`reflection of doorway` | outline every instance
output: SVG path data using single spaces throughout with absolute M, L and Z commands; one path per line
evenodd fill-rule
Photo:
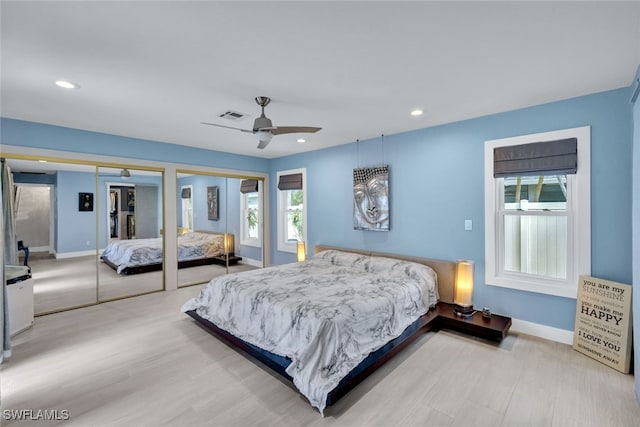
M 17 240 L 23 241 L 24 246 L 29 247 L 31 253 L 40 252 L 53 253 L 54 230 L 53 225 L 53 202 L 54 192 L 52 186 L 48 184 L 24 184 L 20 183 L 16 185 L 16 232 Z
M 109 189 L 109 209 L 110 231 L 110 238 L 117 238 L 119 235 L 119 228 L 120 224 L 118 212 L 119 212 L 120 196 L 120 192 L 115 189 Z
M 107 183 L 107 189 L 109 196 L 109 202 L 107 208 L 107 213 L 109 236 L 111 240 L 123 240 L 135 238 L 135 234 L 131 234 L 131 230 L 129 226 L 129 216 L 133 216 L 135 203 L 135 188 L 134 184 L 111 184 Z
M 149 184 L 117 184 L 107 183 L 109 198 L 107 217 L 108 221 L 107 228 L 111 240 L 122 240 L 158 237 L 159 229 L 159 193 L 158 186 Z

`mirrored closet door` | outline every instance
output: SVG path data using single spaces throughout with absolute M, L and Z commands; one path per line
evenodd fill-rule
M 16 219 L 16 234 L 20 254 L 19 262 L 30 266 L 34 287 L 34 311 L 36 315 L 49 313 L 97 303 L 96 270 L 97 266 L 96 235 L 96 166 L 49 161 L 27 160 L 7 158 L 7 164 L 11 167 L 16 193 L 14 208 Z
M 187 171 L 177 171 L 178 269 L 178 286 L 181 287 L 208 282 L 214 277 L 232 272 L 262 267 L 262 229 L 261 185 L 257 179 L 249 204 L 241 191 L 242 179 L 219 176 Z M 245 239 L 249 232 L 254 238 Z
M 162 232 L 163 223 L 162 172 L 124 168 L 98 167 L 98 244 L 100 255 L 98 266 L 98 293 L 99 301 L 105 301 L 157 291 L 164 289 L 163 263 L 164 243 Z

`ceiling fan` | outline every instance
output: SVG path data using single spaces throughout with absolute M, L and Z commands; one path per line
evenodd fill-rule
M 256 103 L 261 107 L 262 111 L 260 117 L 256 118 L 252 129 L 245 129 L 205 122 L 200 122 L 203 124 L 237 130 L 244 132 L 253 133 L 259 141 L 257 148 L 264 149 L 269 143 L 274 135 L 278 135 L 292 133 L 314 133 L 322 129 L 318 127 L 298 126 L 273 126 L 271 119 L 265 116 L 264 110 L 271 100 L 269 97 L 261 96 L 255 98 Z

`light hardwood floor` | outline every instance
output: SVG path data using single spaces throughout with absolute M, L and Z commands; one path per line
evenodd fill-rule
M 322 416 L 293 389 L 256 362 L 230 348 L 201 328 L 179 310 L 184 301 L 198 293 L 202 285 L 173 291 L 157 293 L 37 318 L 33 328 L 13 338 L 13 358 L 0 366 L 3 409 L 48 409 L 69 410 L 70 420 L 57 423 L 66 426 L 456 426 L 640 426 L 640 408 L 633 392 L 633 376 L 621 374 L 572 350 L 569 346 L 520 335 L 510 335 L 499 345 L 447 331 L 426 334 L 366 380 Z M 52 425 L 46 422 L 19 422 L 4 420 L 3 425 Z
M 34 310 L 36 314 L 46 313 L 96 303 L 98 299 L 102 301 L 161 290 L 163 277 L 162 271 L 156 271 L 139 274 L 127 275 L 117 274 L 115 270 L 93 256 L 87 256 L 72 258 L 56 259 L 51 256 L 32 256 L 29 264 L 32 271 L 34 287 Z M 215 277 L 226 273 L 226 268 L 220 265 L 212 264 L 202 266 L 180 269 L 178 272 L 180 284 L 204 283 Z M 255 268 L 249 265 L 237 264 L 229 268 L 230 273 Z M 98 282 L 99 288 L 95 287 Z

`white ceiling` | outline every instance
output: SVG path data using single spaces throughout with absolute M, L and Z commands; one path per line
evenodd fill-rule
M 6 117 L 268 158 L 292 154 L 549 102 L 631 85 L 640 57 L 640 2 L 500 2 L 196 2 L 61 2 L 1 1 L 1 115 Z M 202 125 L 201 120 L 250 129 L 259 109 L 252 98 L 265 95 L 273 98 L 265 113 L 279 126 L 320 126 L 322 131 L 308 135 L 306 144 L 296 143 L 299 134 L 276 136 L 266 150 L 258 150 L 252 134 Z M 239 123 L 216 118 L 217 114 L 229 109 L 253 115 Z M 53 84 L 60 78 L 80 84 L 80 90 L 62 90 Z M 408 113 L 416 106 L 425 110 L 423 117 L 411 117 Z

